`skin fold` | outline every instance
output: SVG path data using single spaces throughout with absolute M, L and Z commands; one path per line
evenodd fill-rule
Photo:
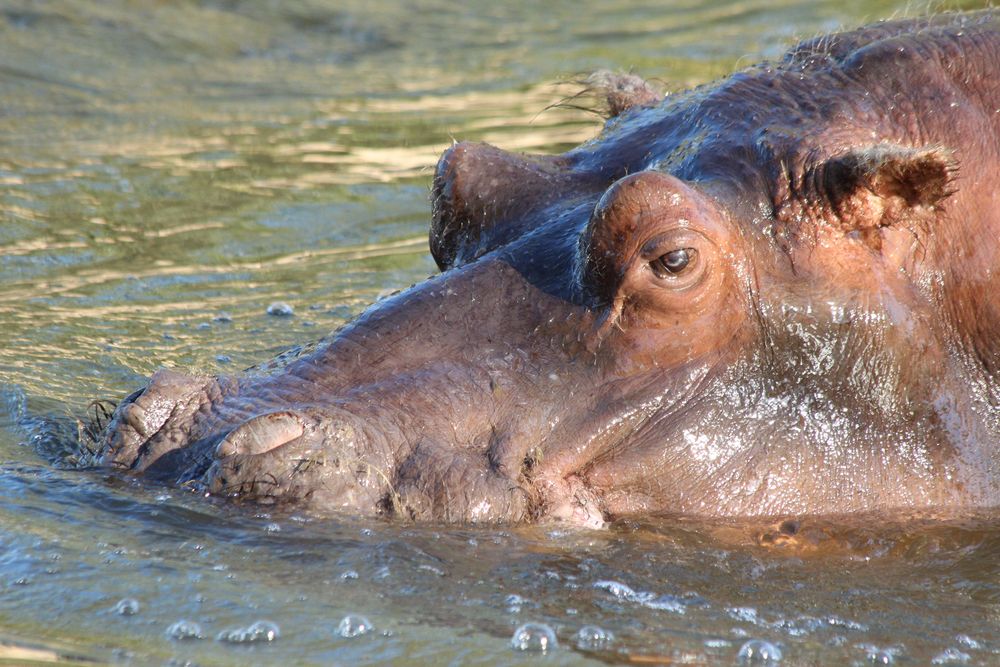
M 235 376 L 204 377 L 163 369 L 118 406 L 98 443 L 100 462 L 159 480 L 262 502 L 293 502 L 319 513 L 341 511 L 453 522 L 563 521 L 595 528 L 614 518 L 659 513 L 751 517 L 925 509 L 957 511 L 1000 504 L 1000 11 L 988 11 L 882 23 L 801 43 L 776 62 L 757 65 L 713 84 L 664 97 L 634 75 L 597 75 L 590 82 L 606 92 L 610 117 L 598 138 L 558 156 L 518 155 L 485 144 L 457 143 L 442 156 L 434 180 L 430 249 L 442 273 L 371 307 L 353 322 L 316 344 Z

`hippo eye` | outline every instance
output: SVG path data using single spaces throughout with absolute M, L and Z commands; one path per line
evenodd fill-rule
M 691 248 L 679 248 L 658 257 L 650 262 L 650 267 L 658 278 L 665 278 L 679 274 L 684 271 L 695 258 L 697 253 L 695 249 Z

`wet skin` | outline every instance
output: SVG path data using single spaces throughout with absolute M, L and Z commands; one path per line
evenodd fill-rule
M 119 405 L 98 446 L 102 463 L 219 494 L 270 502 L 288 499 L 319 512 L 383 513 L 424 520 L 506 522 L 556 519 L 596 527 L 613 518 L 661 512 L 756 517 L 923 508 L 959 512 L 1000 503 L 1000 19 L 996 11 L 885 23 L 802 43 L 778 62 L 755 66 L 712 85 L 663 97 L 635 76 L 599 76 L 611 115 L 600 137 L 560 156 L 523 156 L 481 144 L 459 143 L 443 154 L 434 181 L 430 248 L 443 273 L 374 306 L 327 340 L 236 376 L 201 377 L 164 369 Z

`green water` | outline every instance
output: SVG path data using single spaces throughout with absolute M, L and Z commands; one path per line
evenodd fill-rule
M 339 326 L 384 292 L 407 286 L 435 272 L 426 250 L 429 180 L 438 155 L 456 138 L 488 141 L 512 150 L 557 152 L 596 134 L 601 121 L 586 112 L 549 107 L 578 89 L 559 83 L 599 68 L 629 68 L 675 89 L 710 80 L 757 59 L 776 56 L 796 38 L 904 13 L 911 3 L 882 1 L 598 2 L 454 2 L 3 1 L 0 13 L 0 399 L 0 662 L 24 663 L 3 646 L 34 647 L 33 657 L 121 664 L 564 664 L 661 660 L 665 664 L 734 664 L 741 644 L 757 637 L 780 645 L 786 664 L 871 664 L 872 647 L 889 651 L 897 664 L 926 664 L 949 649 L 968 655 L 968 664 L 1000 664 L 1000 520 L 987 516 L 962 524 L 858 522 L 806 530 L 799 546 L 761 547 L 755 529 L 667 520 L 619 525 L 603 533 L 571 533 L 541 529 L 462 529 L 313 518 L 212 502 L 180 491 L 51 465 L 67 433 L 54 431 L 48 418 L 82 414 L 91 398 L 120 398 L 161 365 L 230 373 Z M 543 656 L 516 652 L 509 645 L 515 627 L 531 620 L 553 627 L 561 647 Z M 218 633 L 264 619 L 281 627 L 272 643 L 234 644 L 216 640 Z M 601 651 L 580 649 L 573 636 L 585 624 L 598 624 L 617 638 Z M 351 640 L 337 634 L 346 614 L 364 614 L 377 630 Z M 204 639 L 174 640 L 167 629 L 181 619 L 199 623 Z M 274 301 L 294 307 L 291 319 L 265 314 Z M 138 613 L 122 616 L 114 607 L 126 597 L 138 601 Z

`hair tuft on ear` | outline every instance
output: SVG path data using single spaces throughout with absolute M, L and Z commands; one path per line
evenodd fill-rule
M 918 208 L 935 208 L 955 191 L 956 162 L 946 149 L 939 147 L 912 148 L 888 144 L 883 144 L 861 150 L 857 150 L 829 159 L 817 171 L 818 180 L 817 184 L 845 228 L 883 227 L 895 223 L 907 211 Z M 871 214 L 876 210 L 879 214 L 874 220 Z M 878 202 L 869 201 L 873 196 Z
M 649 82 L 634 74 L 629 73 L 613 72 L 606 70 L 599 70 L 594 72 L 583 81 L 588 90 L 603 98 L 606 118 L 613 118 L 621 115 L 630 109 L 654 106 L 664 100 L 664 94 Z

